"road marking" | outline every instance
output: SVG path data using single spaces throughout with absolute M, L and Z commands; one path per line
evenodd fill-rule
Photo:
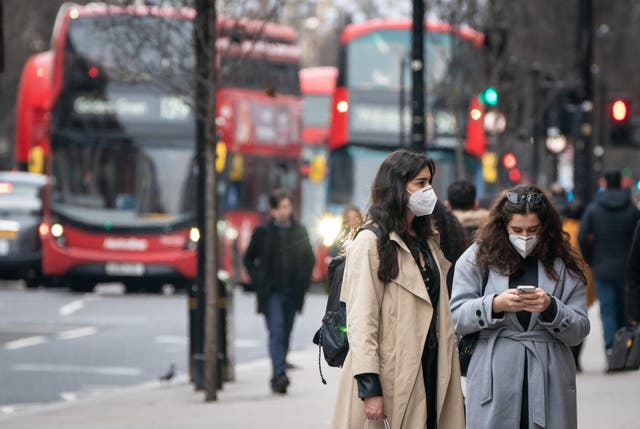
M 11 414 L 15 411 L 15 407 L 11 406 L 4 406 L 6 407 L 1 407 L 0 410 L 3 414 Z
M 72 373 L 81 373 L 107 375 L 132 376 L 138 376 L 142 374 L 142 370 L 140 368 L 130 367 L 105 367 L 97 366 L 65 365 L 43 364 L 18 364 L 11 367 L 11 371 L 38 372 L 49 372 Z
M 57 335 L 57 338 L 61 340 L 68 340 L 93 335 L 98 332 L 97 328 L 93 327 L 83 327 L 81 328 L 75 329 L 62 332 Z
M 250 348 L 261 347 L 265 345 L 265 340 L 247 339 L 236 339 L 234 345 L 238 348 Z
M 47 339 L 43 336 L 33 336 L 29 337 L 23 338 L 5 343 L 5 349 L 10 350 L 14 350 L 28 347 L 40 344 L 47 342 Z
M 60 395 L 61 398 L 65 401 L 69 402 L 74 401 L 77 399 L 77 395 L 75 393 L 71 392 L 61 392 Z
M 154 338 L 154 343 L 159 344 L 181 345 L 185 345 L 188 341 L 188 337 L 184 336 L 159 335 Z
M 59 309 L 59 314 L 62 316 L 68 316 L 79 310 L 83 308 L 84 306 L 83 300 L 79 299 L 71 302 L 63 306 Z

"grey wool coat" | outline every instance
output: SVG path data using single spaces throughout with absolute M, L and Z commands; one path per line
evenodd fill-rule
M 527 332 L 522 328 L 515 313 L 507 312 L 499 319 L 492 318 L 492 299 L 509 288 L 509 278 L 490 270 L 484 294 L 480 297 L 483 273 L 476 263 L 477 244 L 473 244 L 460 258 L 456 264 L 452 292 L 451 307 L 457 333 L 464 335 L 480 330 L 480 336 L 469 365 L 466 403 L 467 419 L 467 428 L 513 429 L 519 426 L 526 355 L 527 364 L 529 428 L 568 429 L 577 428 L 575 365 L 569 346 L 578 345 L 590 331 L 586 305 L 586 289 L 584 283 L 568 273 L 563 260 L 557 259 L 553 265 L 560 278 L 556 282 L 548 277 L 542 264 L 538 265 L 539 287 L 552 296 L 557 306 L 557 314 L 552 322 L 544 322 L 537 312 L 532 314 Z

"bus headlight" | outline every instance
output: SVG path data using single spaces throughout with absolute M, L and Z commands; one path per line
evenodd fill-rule
M 192 227 L 189 232 L 189 239 L 187 244 L 187 248 L 189 249 L 193 249 L 197 247 L 197 244 L 200 239 L 200 233 L 198 228 L 196 227 Z
M 59 245 L 64 246 L 66 242 L 64 235 L 64 228 L 61 224 L 57 223 L 56 223 L 51 226 L 50 231 L 51 236 L 54 237 L 55 240 Z
M 323 246 L 330 247 L 335 242 L 341 232 L 342 220 L 341 216 L 333 215 L 326 215 L 320 219 L 318 223 L 317 230 L 319 234 L 323 241 Z
M 225 238 L 231 241 L 235 240 L 238 238 L 239 234 L 237 229 L 231 226 L 227 226 L 225 230 Z

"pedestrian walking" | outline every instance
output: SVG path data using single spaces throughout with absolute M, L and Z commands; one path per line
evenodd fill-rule
M 432 214 L 432 218 L 434 225 L 440 236 L 440 246 L 443 253 L 449 262 L 454 263 L 469 245 L 469 238 L 465 229 L 459 220 L 445 204 L 444 202 L 438 200 Z
M 446 259 L 453 265 L 468 246 L 469 239 L 466 231 L 455 215 L 451 211 L 442 201 L 438 200 L 431 216 L 436 230 L 437 230 L 440 238 L 440 247 Z M 449 270 L 446 281 L 449 295 L 451 294 L 451 290 L 453 278 L 453 270 Z
M 600 184 L 604 189 L 586 208 L 581 220 L 578 239 L 582 253 L 592 269 L 604 332 L 604 340 L 607 356 L 609 358 L 617 329 L 626 325 L 626 279 L 628 254 L 635 226 L 640 217 L 640 213 L 632 202 L 629 189 L 621 189 L 621 176 L 618 171 L 606 173 Z
M 489 213 L 486 209 L 480 208 L 476 195 L 476 187 L 470 182 L 466 180 L 461 180 L 451 183 L 447 189 L 447 204 L 457 218 L 465 229 L 468 237 L 468 245 L 472 244 L 475 238 L 476 231 L 487 221 Z
M 627 296 L 628 300 L 628 318 L 630 326 L 637 326 L 640 321 L 640 221 L 637 222 L 628 258 L 628 292 Z
M 567 236 L 563 234 L 560 216 L 545 194 L 537 186 L 520 186 L 501 194 L 491 208 L 488 222 L 478 231 L 477 240 L 460 258 L 456 264 L 451 307 L 458 334 L 463 335 L 480 332 L 469 366 L 466 398 L 467 428 L 511 429 L 516 428 L 577 428 L 575 366 L 569 347 L 581 342 L 590 329 L 585 300 L 585 277 L 581 270 L 579 257 L 572 251 Z M 484 277 L 487 283 L 482 294 Z
M 346 303 L 347 331 L 350 348 L 342 370 L 333 419 L 333 429 L 347 429 L 364 428 L 367 421 L 369 428 L 382 428 L 387 423 L 391 429 L 437 428 L 444 429 L 465 427 L 458 358 L 445 278 L 450 265 L 438 245 L 438 234 L 433 228 L 431 217 L 437 198 L 431 185 L 435 166 L 432 160 L 421 154 L 399 149 L 389 155 L 380 166 L 371 188 L 371 203 L 365 222 L 378 230 L 378 234 L 368 229 L 362 230 L 347 249 L 341 300 Z
M 345 207 L 343 211 L 341 225 L 341 230 L 337 238 L 329 250 L 328 255 L 332 258 L 340 254 L 344 251 L 345 244 L 349 243 L 363 222 L 361 211 L 357 206 L 349 204 Z
M 244 262 L 257 294 L 257 312 L 264 314 L 269 335 L 269 353 L 271 358 L 273 372 L 270 384 L 274 393 L 286 394 L 290 381 L 286 372 L 287 367 L 286 358 L 289 348 L 290 337 L 296 313 L 302 310 L 305 295 L 311 283 L 311 274 L 315 260 L 306 229 L 292 217 L 292 198 L 286 190 L 277 189 L 269 197 L 269 202 L 271 217 L 270 221 L 258 227 L 254 232 L 244 258 Z
M 563 207 L 564 212 L 561 212 L 563 223 L 563 230 L 569 234 L 569 240 L 573 250 L 582 257 L 582 253 L 579 246 L 578 239 L 578 233 L 580 225 L 580 220 L 584 211 L 584 205 L 579 198 L 574 197 L 572 201 L 560 206 L 556 201 L 556 207 Z M 586 296 L 588 309 L 595 301 L 596 299 L 595 287 L 591 270 L 588 264 L 582 258 L 581 262 L 583 271 L 585 275 L 587 292 Z M 582 341 L 579 345 L 571 347 L 577 371 L 581 373 L 582 369 L 580 358 L 583 344 Z

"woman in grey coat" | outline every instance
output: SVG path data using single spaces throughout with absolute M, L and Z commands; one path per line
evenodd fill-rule
M 477 241 L 456 261 L 451 306 L 457 334 L 464 335 L 479 331 L 479 339 L 469 365 L 466 401 L 467 428 L 528 428 L 568 429 L 577 427 L 575 365 L 569 346 L 578 345 L 589 332 L 590 326 L 587 315 L 585 277 L 580 268 L 579 258 L 571 248 L 558 213 L 544 193 L 536 186 L 519 186 L 501 195 L 492 206 L 488 223 L 478 231 Z M 483 277 L 488 273 L 485 289 L 482 294 Z

